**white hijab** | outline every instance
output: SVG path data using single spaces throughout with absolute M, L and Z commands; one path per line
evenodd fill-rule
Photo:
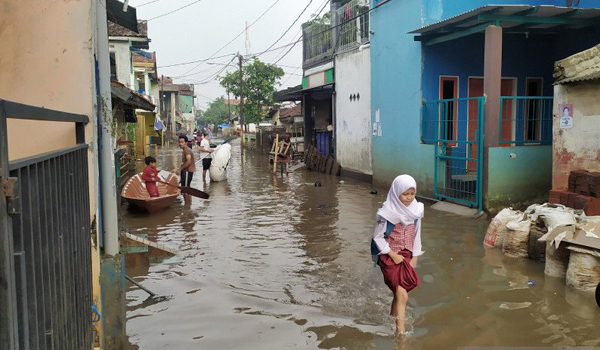
M 377 214 L 395 225 L 401 223 L 404 225 L 409 225 L 414 223 L 418 219 L 422 218 L 424 213 L 424 205 L 415 199 L 413 201 L 409 206 L 406 206 L 400 201 L 399 196 L 410 188 L 414 188 L 416 193 L 417 187 L 416 181 L 409 175 L 401 175 L 395 178 L 388 193 L 387 199 L 383 204 L 382 208 L 378 210 Z

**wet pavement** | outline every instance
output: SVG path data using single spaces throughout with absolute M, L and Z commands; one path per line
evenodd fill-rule
M 168 296 L 166 302 L 153 302 L 143 290 L 128 284 L 127 332 L 133 349 L 384 349 L 453 349 L 464 346 L 600 346 L 600 313 L 591 296 L 566 288 L 563 281 L 545 277 L 542 263 L 503 257 L 501 251 L 481 247 L 488 221 L 467 219 L 427 209 L 422 234 L 424 252 L 417 268 L 422 284 L 409 295 L 407 328 L 409 335 L 400 341 L 393 336 L 393 320 L 388 316 L 391 296 L 370 256 L 369 243 L 374 225 L 374 214 L 384 200 L 386 191 L 371 196 L 371 186 L 360 182 L 303 171 L 282 175 L 269 174 L 265 157 L 249 151 L 240 152 L 239 141 L 234 141 L 227 182 L 203 184 L 198 171 L 191 186 L 210 192 L 210 200 L 193 199 L 189 205 L 179 201 L 166 211 L 152 215 L 126 212 L 123 225 L 133 233 L 145 233 L 152 239 L 181 250 L 177 256 L 128 267 L 127 273 L 155 293 Z M 159 167 L 169 170 L 178 165 L 181 151 L 174 148 L 159 152 Z M 317 180 L 323 186 L 314 187 Z

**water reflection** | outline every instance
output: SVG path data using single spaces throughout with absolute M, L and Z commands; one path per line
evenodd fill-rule
M 239 143 L 234 143 L 227 181 L 219 183 L 203 182 L 198 174 L 191 185 L 210 193 L 210 200 L 193 199 L 189 204 L 179 201 L 166 211 L 152 215 L 124 214 L 125 226 L 135 233 L 147 233 L 152 239 L 181 250 L 177 256 L 128 266 L 128 274 L 135 276 L 148 288 L 170 299 L 160 303 L 149 303 L 143 292 L 132 287 L 128 295 L 128 330 L 130 341 L 143 349 L 263 349 L 267 348 L 340 349 L 430 349 L 466 346 L 540 346 L 570 344 L 596 346 L 598 314 L 590 297 L 564 288 L 564 282 L 545 278 L 539 262 L 505 258 L 499 250 L 484 249 L 481 244 L 487 225 L 486 221 L 468 220 L 427 209 L 423 226 L 423 243 L 425 254 L 417 266 L 423 284 L 411 294 L 407 313 L 410 336 L 402 341 L 393 337 L 392 321 L 388 316 L 391 294 L 383 283 L 381 274 L 371 261 L 369 246 L 375 212 L 384 200 L 385 194 L 371 195 L 369 186 L 349 180 L 301 171 L 283 175 L 270 173 L 266 159 L 253 152 L 239 152 Z M 159 153 L 159 167 L 178 166 L 181 150 L 173 149 Z M 314 187 L 317 180 L 323 186 Z

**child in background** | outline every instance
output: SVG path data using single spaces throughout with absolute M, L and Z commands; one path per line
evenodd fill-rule
M 156 167 L 156 159 L 150 156 L 145 158 L 145 164 L 147 165 L 144 170 L 141 177 L 145 184 L 150 197 L 159 197 L 160 195 L 156 183 L 157 179 L 159 181 L 158 170 Z
M 415 200 L 417 186 L 416 181 L 410 175 L 400 175 L 394 180 L 388 194 L 387 199 L 377 213 L 376 218 L 377 223 L 371 244 L 371 250 L 383 274 L 385 284 L 390 288 L 394 295 L 390 313 L 396 320 L 396 333 L 402 336 L 405 332 L 405 313 L 409 292 L 421 283 L 414 269 L 416 265 L 418 257 L 423 254 L 421 242 L 421 220 L 424 214 L 424 205 Z

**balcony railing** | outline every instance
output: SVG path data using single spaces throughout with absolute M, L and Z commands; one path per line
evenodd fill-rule
M 337 49 L 336 51 L 342 51 L 355 48 L 369 41 L 369 10 L 368 5 L 364 5 L 357 0 L 353 0 L 336 10 L 336 23 L 339 23 L 339 33 Z
M 329 24 L 315 23 L 303 28 L 303 39 L 304 51 L 303 49 L 304 66 L 307 66 L 320 63 L 320 62 L 325 61 L 331 58 L 333 53 L 333 39 L 331 25 Z
M 304 67 L 314 66 L 332 59 L 333 55 L 337 52 L 353 49 L 368 42 L 370 33 L 369 20 L 369 7 L 365 4 L 361 4 L 365 1 L 353 0 L 338 9 L 333 14 L 333 24 L 323 23 L 314 23 L 303 26 L 303 42 L 304 48 L 303 57 Z
M 502 145 L 513 145 L 536 144 L 548 145 L 552 143 L 552 125 L 553 103 L 553 97 L 534 97 L 512 96 L 502 96 L 501 101 L 499 143 Z

